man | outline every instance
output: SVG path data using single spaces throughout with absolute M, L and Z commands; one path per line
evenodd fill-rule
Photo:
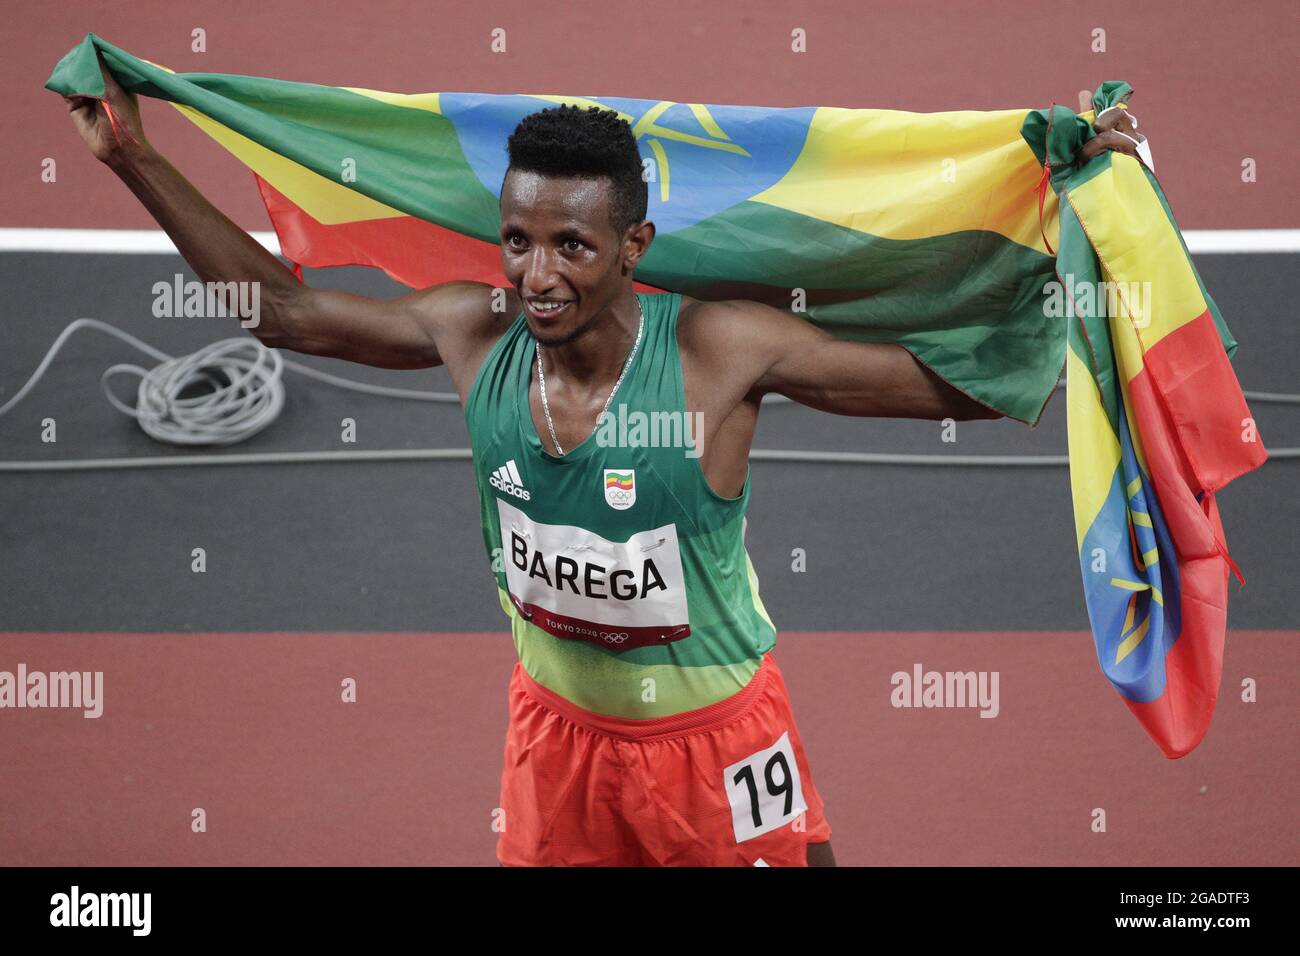
M 510 865 L 834 865 L 829 829 L 772 651 L 776 637 L 743 543 L 749 484 L 748 455 L 762 398 L 770 392 L 836 414 L 966 420 L 999 416 L 936 377 L 899 346 L 842 342 L 790 313 L 747 301 L 703 302 L 681 295 L 635 295 L 633 271 L 654 240 L 639 152 L 631 128 L 609 110 L 556 107 L 525 117 L 509 140 L 510 165 L 500 193 L 502 267 L 511 289 L 452 281 L 387 302 L 309 288 L 203 198 L 144 138 L 136 101 L 104 70 L 111 119 L 95 99 L 67 98 L 75 125 L 98 159 L 108 164 L 152 213 L 203 282 L 260 282 L 261 320 L 254 333 L 265 345 L 389 368 L 446 366 L 466 412 L 473 447 L 484 537 L 519 657 L 510 685 L 510 722 L 502 777 L 500 862 Z M 604 426 L 609 409 L 677 424 L 675 442 L 633 440 Z M 1099 137 L 1089 149 L 1133 146 Z

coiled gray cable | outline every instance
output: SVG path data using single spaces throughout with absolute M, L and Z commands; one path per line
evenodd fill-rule
M 348 380 L 284 359 L 279 350 L 268 348 L 252 336 L 219 340 L 184 356 L 172 356 L 107 323 L 91 318 L 78 318 L 63 330 L 26 384 L 0 408 L 1 417 L 18 404 L 42 378 L 55 356 L 72 334 L 86 327 L 112 335 L 160 361 L 152 370 L 124 362 L 106 368 L 99 383 L 110 403 L 122 413 L 137 419 L 143 431 L 159 441 L 180 445 L 226 445 L 241 442 L 269 426 L 278 417 L 284 402 L 283 372 L 285 368 L 335 386 L 367 394 L 436 402 L 458 402 L 455 394 L 392 388 Z M 127 405 L 112 392 L 109 379 L 122 373 L 139 376 L 135 406 Z M 183 398 L 185 391 L 206 385 L 209 390 Z

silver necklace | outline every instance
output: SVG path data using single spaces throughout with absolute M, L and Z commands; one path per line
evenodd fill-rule
M 559 456 L 564 455 L 554 429 L 547 398 L 542 358 L 542 346 L 539 341 L 536 345 L 537 363 L 540 397 L 549 434 Z M 638 330 L 636 338 L 618 379 L 611 390 L 597 419 L 597 424 L 606 412 L 634 359 L 642 337 L 645 320 L 639 297 L 636 298 L 640 315 Z

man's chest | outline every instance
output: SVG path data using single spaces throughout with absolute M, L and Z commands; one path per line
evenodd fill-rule
M 553 378 L 543 383 L 535 372 L 530 377 L 526 406 L 525 428 L 531 428 L 549 454 L 559 456 L 559 450 L 570 451 L 593 439 L 608 444 L 642 444 L 657 447 L 679 447 L 682 455 L 697 459 L 710 488 L 721 497 L 732 498 L 741 494 L 746 478 L 749 454 L 758 418 L 759 402 L 743 393 L 741 382 L 716 361 L 716 356 L 702 356 L 684 347 L 680 351 L 680 372 L 683 396 L 657 403 L 629 401 L 623 390 L 613 394 L 571 388 Z

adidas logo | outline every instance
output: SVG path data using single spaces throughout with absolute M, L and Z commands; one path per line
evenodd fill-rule
M 504 465 L 495 470 L 488 481 L 492 486 L 524 501 L 530 500 L 532 494 L 523 487 L 522 479 L 517 469 L 515 460 L 511 459 Z

